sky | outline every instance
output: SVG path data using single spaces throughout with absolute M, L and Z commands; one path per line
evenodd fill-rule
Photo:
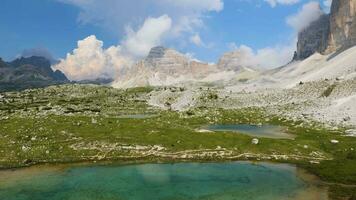
M 223 53 L 229 51 L 246 51 L 250 59 L 256 60 L 258 65 L 269 68 L 277 67 L 290 59 L 295 49 L 297 34 L 324 12 L 328 12 L 330 8 L 330 0 L 206 0 L 60 0 L 2 0 L 0 8 L 0 57 L 8 61 L 21 56 L 41 55 L 62 61 L 57 67 L 73 80 L 96 78 L 100 76 L 115 76 L 122 66 L 128 66 L 147 55 L 150 48 L 160 45 L 175 49 L 192 58 L 207 62 L 217 62 Z

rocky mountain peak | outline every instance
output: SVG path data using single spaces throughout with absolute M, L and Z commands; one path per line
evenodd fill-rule
M 237 51 L 228 52 L 224 54 L 223 55 L 219 60 L 218 64 L 217 65 L 220 70 L 225 70 L 240 71 L 246 68 L 252 67 L 250 65 L 244 61 L 246 57 L 248 57 L 247 53 L 245 51 L 235 50 Z
M 166 48 L 162 46 L 156 46 L 158 47 L 153 47 L 150 51 L 147 57 L 146 56 L 146 60 L 161 58 L 163 57 L 167 49 L 168 48 Z
M 50 68 L 51 66 L 51 65 L 50 61 L 43 57 L 35 56 L 31 56 L 33 57 L 26 57 L 28 58 L 22 57 L 17 59 L 11 62 L 10 65 L 16 68 L 24 65 L 31 65 L 43 68 Z
M 298 40 L 297 51 L 294 57 L 295 60 L 302 60 L 308 57 L 317 52 L 323 54 L 328 54 L 333 52 L 346 50 L 346 49 L 356 45 L 356 0 L 333 0 L 331 8 L 331 11 L 329 15 L 323 15 L 316 21 L 312 23 L 304 30 L 300 32 L 298 36 Z
M 313 22 L 305 29 L 300 32 L 299 32 L 298 36 L 297 51 L 294 57 L 294 60 L 302 60 L 308 57 L 317 52 L 321 53 L 325 50 L 327 46 L 330 29 L 329 20 L 329 15 L 325 14 L 324 14 L 317 20 Z

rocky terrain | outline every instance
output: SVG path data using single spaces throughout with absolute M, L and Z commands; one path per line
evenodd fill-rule
M 16 90 L 20 90 L 30 88 L 44 87 L 46 86 L 63 83 L 69 82 L 65 75 L 59 70 L 54 71 L 52 70 L 50 61 L 42 57 L 32 56 L 34 57 L 24 58 L 23 57 L 10 62 L 5 62 L 0 59 L 0 91 Z

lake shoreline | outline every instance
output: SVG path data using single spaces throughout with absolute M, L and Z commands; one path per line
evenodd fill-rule
M 149 161 L 142 161 L 127 161 L 123 162 L 113 161 L 88 162 L 68 163 L 63 163 L 51 164 L 47 163 L 39 164 L 27 167 L 19 168 L 4 169 L 0 170 L 0 175 L 5 178 L 4 174 L 8 174 L 7 178 L 10 180 L 12 176 L 13 177 L 21 179 L 22 176 L 28 174 L 40 173 L 44 171 L 56 171 L 60 172 L 68 169 L 85 168 L 108 167 L 116 167 L 148 165 L 167 165 L 196 164 L 247 164 L 253 166 L 255 165 L 260 166 L 271 166 L 276 169 L 296 169 L 296 177 L 306 184 L 306 188 L 300 191 L 295 199 L 301 199 L 310 193 L 318 194 L 323 191 L 323 196 L 327 196 L 327 192 L 329 186 L 322 181 L 317 177 L 303 169 L 294 164 L 287 163 L 283 163 L 264 161 L 199 161 L 185 160 L 187 161 L 172 162 L 167 160 L 165 161 L 160 160 L 155 162 Z

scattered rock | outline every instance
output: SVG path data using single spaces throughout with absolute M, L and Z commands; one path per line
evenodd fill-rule
M 21 162 L 26 165 L 33 163 L 31 162 L 34 162 L 30 159 L 26 159 Z
M 21 146 L 23 147 L 21 148 L 23 152 L 26 152 L 30 150 L 30 147 L 25 146 Z
M 356 137 L 356 129 L 348 129 L 350 130 L 346 130 L 345 133 L 347 136 Z
M 338 144 L 340 142 L 337 140 L 333 140 L 335 139 L 329 141 L 333 144 Z

